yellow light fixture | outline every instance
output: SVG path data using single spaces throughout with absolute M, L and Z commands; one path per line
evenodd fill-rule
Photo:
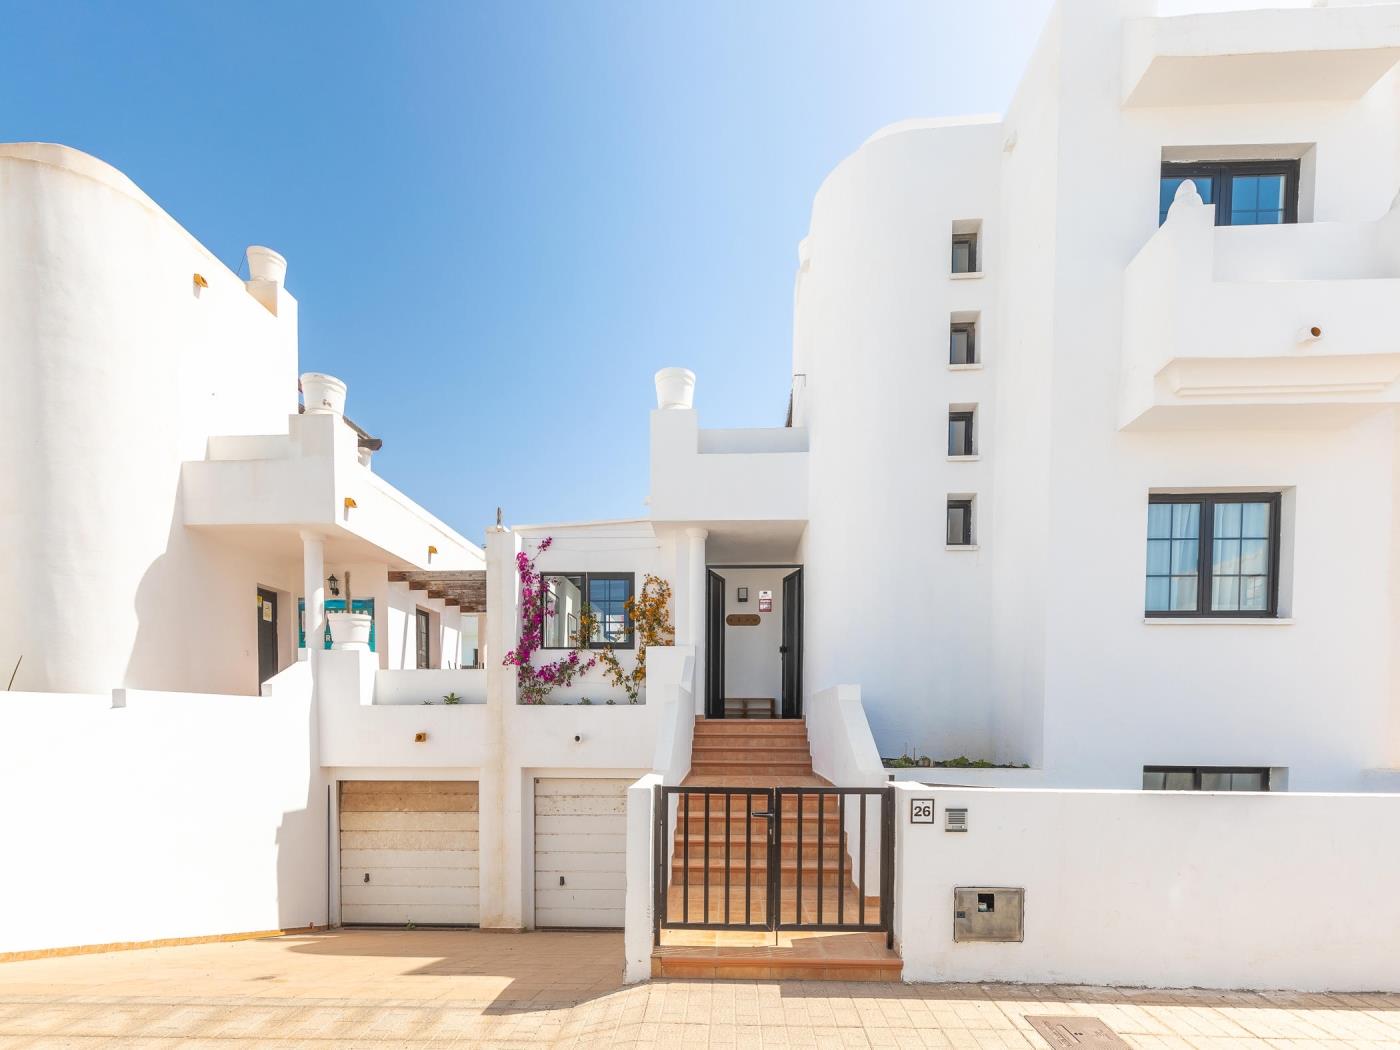
M 432 545 L 428 545 L 427 551 L 429 555 L 433 555 L 438 553 L 438 549 Z
M 195 272 L 193 275 L 193 281 L 195 285 L 200 288 L 208 288 L 208 283 L 206 279 L 202 274 Z
M 354 498 L 349 496 L 344 497 L 343 504 L 345 509 L 348 510 L 357 508 L 357 504 Z

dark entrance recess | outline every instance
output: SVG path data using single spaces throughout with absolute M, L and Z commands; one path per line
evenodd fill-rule
M 259 686 L 278 673 L 278 636 L 277 597 L 275 592 L 259 587 L 257 591 L 257 629 Z
M 705 664 L 705 709 L 707 719 L 725 718 L 725 661 L 726 581 L 715 569 L 766 569 L 791 568 L 795 570 L 783 579 L 782 640 L 779 650 L 782 666 L 781 718 L 801 718 L 802 714 L 803 604 L 803 570 L 801 566 L 781 565 L 736 565 L 714 566 L 707 571 Z

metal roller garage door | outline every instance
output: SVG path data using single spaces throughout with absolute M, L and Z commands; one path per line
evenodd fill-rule
M 535 784 L 535 926 L 540 927 L 568 927 L 621 928 L 625 923 L 626 791 L 631 779 L 536 779 Z
M 471 925 L 479 923 L 478 785 L 474 782 L 420 781 L 344 781 L 340 786 L 341 922 L 347 924 Z

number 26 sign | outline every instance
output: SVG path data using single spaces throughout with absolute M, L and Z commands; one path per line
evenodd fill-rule
M 910 800 L 910 824 L 934 824 L 934 798 L 915 798 Z

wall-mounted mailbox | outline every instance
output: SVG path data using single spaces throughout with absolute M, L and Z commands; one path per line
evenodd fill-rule
M 957 887 L 954 891 L 954 942 L 986 941 L 997 942 L 1023 942 L 1024 900 L 1024 889 L 1001 887 Z

